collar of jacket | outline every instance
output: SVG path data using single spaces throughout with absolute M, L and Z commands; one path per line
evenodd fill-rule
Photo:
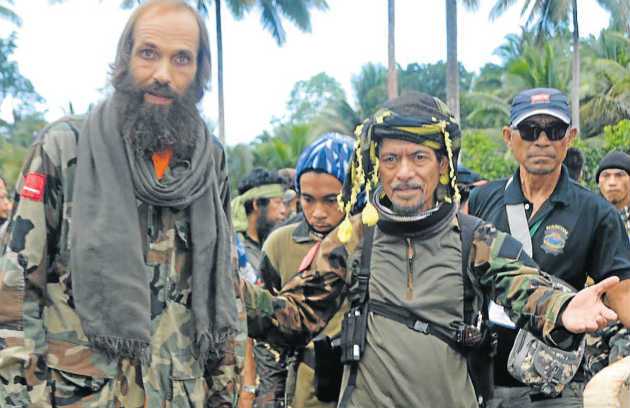
M 443 203 L 434 211 L 427 216 L 407 219 L 402 219 L 391 215 L 383 211 L 383 206 L 388 205 L 379 201 L 375 206 L 379 214 L 379 220 L 377 224 L 380 230 L 387 234 L 406 237 L 428 238 L 440 231 L 447 225 L 451 223 L 458 209 L 457 205 Z
M 307 222 L 303 214 L 298 225 L 292 234 L 292 239 L 297 243 L 305 243 L 321 241 L 326 235 L 317 232 L 313 230 Z

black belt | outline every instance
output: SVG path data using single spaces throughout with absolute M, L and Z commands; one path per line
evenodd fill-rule
M 466 329 L 473 326 L 464 326 L 460 329 L 452 329 L 422 320 L 404 308 L 379 301 L 370 299 L 369 302 L 369 311 L 392 320 L 396 321 L 405 325 L 409 328 L 420 333 L 432 335 L 443 341 L 460 353 L 464 354 L 463 347 L 467 346 L 470 339 L 469 330 Z

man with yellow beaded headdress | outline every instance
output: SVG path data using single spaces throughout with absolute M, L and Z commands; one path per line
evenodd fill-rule
M 340 346 L 341 360 L 345 365 L 339 407 L 440 407 L 475 408 L 486 395 L 480 386 L 480 376 L 469 374 L 473 367 L 471 357 L 483 338 L 482 304 L 486 296 L 507 307 L 512 320 L 552 345 L 567 348 L 580 338 L 573 334 L 595 330 L 616 315 L 599 300 L 603 290 L 618 283 L 615 277 L 573 296 L 553 290 L 550 281 L 523 251 L 519 242 L 477 219 L 459 213 L 455 171 L 460 142 L 460 129 L 442 101 L 425 94 L 409 93 L 386 103 L 383 108 L 357 128 L 355 157 L 339 201 L 347 216 L 340 226 L 323 241 L 311 268 L 300 272 L 284 285 L 278 297 L 246 285 L 244 292 L 250 334 L 276 342 L 300 343 L 321 330 L 346 297 L 352 307 L 344 319 L 342 333 L 333 343 Z M 368 203 L 360 215 L 350 215 L 361 195 L 367 195 Z

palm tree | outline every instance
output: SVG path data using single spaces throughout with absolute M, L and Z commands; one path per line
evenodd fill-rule
M 614 124 L 622 119 L 630 117 L 630 39 L 622 33 L 608 29 L 602 31 L 597 38 L 591 37 L 585 43 L 584 50 L 586 67 L 585 74 L 584 95 L 582 100 L 581 113 L 584 118 L 584 133 L 587 137 L 599 134 L 606 125 Z
M 387 94 L 389 99 L 395 98 L 398 94 L 398 82 L 396 65 L 395 54 L 395 0 L 388 0 L 388 65 L 387 88 Z
M 458 122 L 460 121 L 459 82 L 459 68 L 457 52 L 457 0 L 445 0 L 446 10 L 447 46 L 447 83 L 446 88 L 447 100 L 447 104 L 451 112 Z M 479 0 L 463 0 L 464 5 L 471 10 L 475 10 L 479 4 Z
M 617 31 L 630 35 L 630 1 L 626 0 L 597 0 L 600 6 L 609 12 L 611 16 L 611 21 L 609 27 Z
M 10 6 L 14 5 L 14 0 L 0 0 L 0 18 L 8 21 L 18 26 L 22 25 L 21 24 L 21 18 L 14 12 Z
M 580 59 L 579 32 L 577 0 L 525 0 L 521 13 L 521 15 L 525 15 L 530 9 L 526 26 L 536 25 L 539 42 L 546 35 L 553 33 L 557 29 L 567 25 L 571 21 L 573 29 L 572 34 L 572 46 L 573 50 L 572 71 L 571 99 L 572 119 L 574 126 L 579 129 L 580 125 Z M 515 0 L 497 0 L 490 13 L 490 19 L 494 19 L 501 15 L 517 1 Z
M 235 18 L 239 19 L 254 8 L 260 9 L 262 27 L 271 32 L 279 47 L 286 42 L 286 34 L 282 21 L 282 15 L 292 22 L 301 30 L 307 32 L 311 31 L 310 10 L 312 8 L 323 10 L 327 9 L 327 4 L 325 0 L 300 0 L 284 1 L 262 0 L 227 0 L 228 7 Z M 220 140 L 225 143 L 224 99 L 223 70 L 223 56 L 221 18 L 221 5 L 220 0 L 215 0 L 215 12 L 217 47 L 217 76 L 218 98 L 218 124 Z M 202 15 L 207 15 L 211 0 L 196 0 L 196 6 Z
M 525 88 L 550 87 L 557 88 L 566 92 L 570 73 L 569 51 L 567 45 L 569 41 L 567 30 L 561 32 L 554 38 L 545 42 L 542 46 L 537 43 L 529 31 L 523 30 L 521 36 L 511 34 L 505 37 L 505 42 L 495 50 L 495 54 L 501 57 L 502 65 L 487 64 L 482 68 L 479 76 L 475 81 L 473 92 L 466 94 L 463 101 L 474 101 L 471 111 L 465 119 L 469 123 L 474 123 L 476 127 L 496 127 L 506 123 L 509 119 L 509 111 L 510 103 L 514 96 Z
M 356 98 L 358 102 L 358 110 L 361 117 L 365 118 L 374 113 L 382 103 L 387 100 L 387 70 L 382 65 L 378 64 L 369 63 L 362 66 L 359 74 L 353 76 L 351 80 L 351 84 Z

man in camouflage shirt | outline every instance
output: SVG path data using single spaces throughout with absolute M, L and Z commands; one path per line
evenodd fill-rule
M 612 151 L 605 156 L 600 163 L 596 174 L 596 178 L 602 195 L 616 207 L 625 226 L 630 240 L 630 155 L 620 151 Z M 597 336 L 589 337 L 585 362 L 585 370 L 588 377 L 592 377 L 605 367 L 625 357 L 630 355 L 630 329 L 624 328 L 619 322 L 609 326 L 597 333 Z
M 347 219 L 322 242 L 319 253 L 310 269 L 301 272 L 288 282 L 276 297 L 245 284 L 244 298 L 248 314 L 249 331 L 272 341 L 298 343 L 321 331 L 340 306 L 360 260 L 366 224 L 374 226 L 368 291 L 369 307 L 365 348 L 356 367 L 353 387 L 349 386 L 353 369 L 346 366 L 339 407 L 434 407 L 471 408 L 477 406 L 477 399 L 467 369 L 467 360 L 452 343 L 432 334 L 434 329 L 455 330 L 464 320 L 464 274 L 462 270 L 462 247 L 457 202 L 455 167 L 461 139 L 459 129 L 442 101 L 424 94 L 410 93 L 389 102 L 357 129 L 358 143 L 350 181 L 342 202 L 348 214 L 363 190 L 370 200 L 362 214 Z M 552 290 L 550 283 L 514 239 L 483 223 L 475 231 L 471 247 L 471 272 L 485 292 L 499 303 L 506 306 L 515 322 L 553 345 L 571 346 L 576 338 L 571 334 L 599 329 L 617 315 L 602 304 L 600 295 L 619 280 L 613 277 L 574 296 Z M 399 311 L 415 321 L 409 326 L 383 314 L 377 303 Z
M 285 190 L 284 179 L 274 171 L 270 172 L 263 168 L 255 168 L 239 182 L 238 191 L 239 195 L 233 199 L 231 203 L 234 228 L 238 247 L 245 253 L 244 265 L 239 268 L 240 277 L 261 286 L 260 265 L 262 245 L 274 227 L 285 219 L 287 210 L 283 198 Z M 239 407 L 244 408 L 255 406 L 259 408 L 283 406 L 284 400 L 284 384 L 286 369 L 280 365 L 279 353 L 268 344 L 262 341 L 254 343 L 253 339 L 248 339 L 246 350 Z
M 338 207 L 337 197 L 345 180 L 353 150 L 353 142 L 351 138 L 334 133 L 327 133 L 316 140 L 303 151 L 297 163 L 295 188 L 299 195 L 303 216 L 296 220 L 273 231 L 263 246 L 260 270 L 264 285 L 272 293 L 276 293 L 302 269 L 307 268 L 317 252 L 321 240 L 341 222 L 344 214 Z M 318 408 L 335 407 L 336 403 L 319 401 L 315 393 L 314 365 L 315 361 L 313 341 L 305 346 L 280 348 L 281 366 L 286 367 L 281 390 L 284 391 L 286 381 L 287 405 L 294 408 Z M 342 315 L 340 311 L 330 321 L 320 334 L 332 337 L 339 333 Z M 260 407 L 266 406 L 261 402 Z
M 210 75 L 209 42 L 203 19 L 183 0 L 150 0 L 133 13 L 121 37 L 112 75 L 113 94 L 84 117 L 65 118 L 47 127 L 31 148 L 16 187 L 15 205 L 8 231 L 10 241 L 0 260 L 0 406 L 5 407 L 232 407 L 237 397 L 238 374 L 234 351 L 239 329 L 234 267 L 230 263 L 229 185 L 223 148 L 207 131 L 196 107 L 202 96 Z

